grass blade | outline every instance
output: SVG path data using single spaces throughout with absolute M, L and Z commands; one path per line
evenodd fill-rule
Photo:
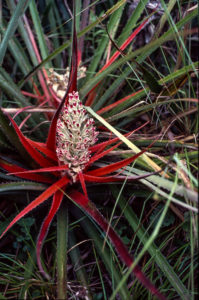
M 4 34 L 4 36 L 1 42 L 0 47 L 0 64 L 1 66 L 8 46 L 9 41 L 13 36 L 15 32 L 18 25 L 18 20 L 20 17 L 24 12 L 27 7 L 29 0 L 20 0 L 17 5 L 16 9 L 13 15 L 12 16 L 7 28 Z

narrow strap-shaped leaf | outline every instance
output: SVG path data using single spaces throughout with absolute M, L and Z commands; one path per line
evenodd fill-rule
M 11 18 L 4 36 L 2 42 L 1 40 L 0 49 L 0 65 L 2 64 L 6 50 L 8 46 L 9 41 L 12 37 L 13 36 L 18 25 L 18 21 L 19 17 L 23 14 L 27 6 L 26 6 L 29 1 L 30 0 L 20 0 L 17 5 L 16 8 L 16 9 Z
M 97 18 L 94 22 L 90 24 L 80 32 L 76 35 L 79 37 L 83 36 L 98 24 L 104 20 L 108 17 L 122 5 L 127 1 L 125 0 L 121 0 L 118 2 L 105 12 L 101 17 Z M 49 61 L 55 58 L 59 53 L 63 52 L 66 48 L 70 46 L 71 42 L 71 40 L 69 40 L 54 51 L 45 59 L 39 64 L 34 68 L 32 70 L 29 74 L 28 73 L 24 79 L 23 78 L 23 83 L 29 80 L 29 78 L 33 76 L 37 71 Z
M 123 135 L 112 126 L 100 116 L 93 111 L 90 107 L 86 107 L 87 111 L 101 123 L 113 133 L 118 137 L 131 149 L 136 153 L 139 153 L 140 149 L 138 148 Z M 159 171 L 160 169 L 160 167 L 145 154 L 143 154 L 141 158 L 147 163 L 147 165 L 151 166 L 154 170 Z M 167 173 L 166 175 L 165 173 L 164 175 L 168 177 Z M 153 142 L 151 145 L 152 146 Z
M 76 203 L 81 206 L 81 207 L 102 229 L 107 235 L 111 241 L 115 248 L 118 254 L 127 267 L 131 267 L 134 261 L 134 260 L 129 253 L 126 247 L 123 243 L 122 241 L 110 225 L 106 220 L 101 214 L 93 203 L 82 194 L 76 190 L 72 190 L 69 194 L 69 197 Z M 165 296 L 160 293 L 157 289 L 144 274 L 141 269 L 137 264 L 132 271 L 145 288 L 150 291 L 152 295 L 154 295 L 159 298 L 158 299 L 162 300 L 166 300 Z M 86 203 L 86 205 L 83 204 Z
M 143 47 L 139 49 L 134 52 L 132 52 L 125 57 L 122 58 L 116 62 L 115 62 L 101 73 L 100 73 L 96 76 L 92 78 L 81 88 L 80 93 L 81 97 L 84 98 L 95 86 L 100 81 L 113 71 L 119 67 L 128 60 L 129 60 L 133 57 L 139 56 L 137 60 L 141 62 L 161 45 L 169 40 L 171 40 L 175 38 L 175 33 L 173 32 L 173 28 L 171 28 L 159 38 L 154 41 L 149 43 Z M 176 26 L 178 29 L 185 25 L 187 23 L 192 19 L 197 16 L 197 9 L 194 9 L 177 23 Z M 190 65 L 190 69 L 194 69 L 195 71 L 195 63 Z
M 40 52 L 43 60 L 44 59 L 48 56 L 49 49 L 48 51 L 48 49 L 47 44 L 45 40 L 45 37 L 41 23 L 40 17 L 39 14 L 36 3 L 35 1 L 31 0 L 29 5 L 29 9 L 32 20 L 34 27 L 34 31 L 37 37 L 37 39 L 39 46 Z M 49 61 L 46 65 L 47 68 L 53 67 Z
M 111 139 L 107 141 L 103 142 L 100 143 L 90 147 L 89 150 L 92 153 L 97 151 L 98 153 L 102 151 L 106 147 L 112 144 L 113 143 L 117 142 L 119 139 L 118 137 Z
M 140 26 L 134 31 L 133 32 L 126 40 L 121 46 L 120 48 L 116 46 L 117 50 L 112 56 L 109 60 L 100 70 L 97 74 L 98 74 L 105 70 L 106 69 L 117 59 L 120 54 L 123 54 L 123 52 L 122 52 L 132 41 L 136 36 L 142 29 L 147 22 L 148 21 L 148 17 L 144 22 L 142 22 Z M 89 93 L 89 96 L 87 100 L 85 105 L 89 106 L 91 105 L 95 94 L 95 90 L 97 86 L 98 86 L 100 82 L 98 82 L 92 89 Z M 112 42 L 115 46 L 115 44 L 111 38 L 108 32 L 109 38 Z
M 55 152 L 56 144 L 56 132 L 57 122 L 59 115 L 61 112 L 62 108 L 64 104 L 65 98 L 61 101 L 61 102 L 52 119 L 49 131 L 46 143 L 47 148 L 52 151 Z M 70 87 L 68 87 L 67 92 L 69 88 Z
M 95 176 L 84 174 L 83 174 L 85 181 L 90 182 L 100 183 L 115 182 L 120 182 L 125 180 L 128 179 L 128 181 L 135 180 L 143 179 L 148 177 L 157 173 L 158 172 L 151 172 L 153 173 L 148 173 L 144 175 L 138 176 L 122 176 L 118 175 L 112 176 L 105 176 L 101 177 L 99 176 Z
M 37 65 L 38 63 L 38 61 L 35 52 L 33 48 L 32 42 L 29 38 L 27 24 L 25 19 L 22 21 L 20 18 L 18 21 L 18 30 L 22 39 L 23 39 L 24 45 L 25 43 L 24 50 L 28 51 L 29 55 L 30 55 L 29 62 L 32 61 L 33 65 Z M 13 0 L 9 2 L 10 7 L 12 11 L 13 13 L 16 9 L 15 1 Z
M 52 179 L 49 178 L 45 176 L 37 174 L 38 175 L 28 173 L 28 170 L 25 169 L 16 165 L 14 165 L 2 159 L 0 159 L 0 167 L 7 171 L 11 174 L 17 174 L 18 177 L 22 178 L 39 182 L 46 183 L 52 183 Z
M 99 72 L 99 73 L 101 72 L 113 63 L 117 58 L 121 53 L 122 55 L 122 51 L 126 49 L 126 48 L 132 41 L 143 28 L 148 21 L 149 19 L 149 17 L 145 19 L 138 28 L 134 31 L 133 32 L 126 40 L 121 46 L 122 47 L 117 47 L 116 46 L 117 50 L 110 59 L 102 68 Z M 107 33 L 111 41 L 112 43 L 113 41 L 110 36 L 108 30 Z M 115 43 L 113 43 L 114 45 L 115 47 Z
M 57 290 L 57 299 L 60 299 L 67 300 L 67 284 L 68 280 L 67 275 L 67 266 L 68 238 L 69 223 L 68 222 L 68 207 L 67 202 L 69 201 L 62 201 L 61 206 L 57 214 L 57 247 L 56 251 L 57 271 L 57 284 L 56 282 Z
M 26 55 L 25 49 L 24 48 L 15 37 L 14 35 L 8 42 L 8 48 L 22 72 L 24 76 L 31 70 L 31 64 Z M 8 27 L 4 19 L 3 21 L 3 25 L 0 21 L 0 32 L 3 36 L 5 28 L 3 27 Z M 29 85 L 31 88 L 31 84 L 29 81 Z M 18 21 L 19 23 L 19 20 Z
M 6 148 L 4 149 L 13 149 L 13 147 L 6 137 L 6 136 L 2 131 L 0 128 L 0 148 L 2 149 Z
M 27 151 L 26 151 L 21 143 L 17 134 L 13 127 L 9 125 L 10 123 L 9 119 L 7 115 L 3 113 L 3 112 L 0 108 L 0 123 L 1 129 L 10 142 L 18 151 L 24 159 L 25 160 L 29 162 L 31 161 L 31 157 L 28 155 Z
M 73 34 L 72 53 L 71 64 L 70 69 L 70 73 L 68 85 L 66 92 L 52 120 L 46 144 L 49 149 L 53 151 L 55 151 L 56 143 L 56 131 L 57 121 L 60 113 L 65 102 L 65 104 L 67 104 L 68 98 L 68 94 L 74 91 L 77 91 L 77 67 L 78 62 L 77 51 L 77 38 L 75 20 L 75 2 L 74 0 L 74 5 L 73 24 Z
M 175 79 L 170 83 L 164 86 L 164 87 L 160 94 L 162 96 L 170 96 L 170 97 L 175 95 L 181 87 L 185 84 L 189 77 L 193 72 L 194 75 L 194 72 L 192 71 L 187 71 L 187 73 L 183 74 Z
M 92 157 L 90 159 L 88 165 L 90 165 L 94 163 L 92 162 L 96 162 L 95 161 L 100 159 L 101 158 L 105 156 L 116 148 L 123 143 L 121 142 L 118 143 L 110 148 L 98 154 L 96 154 Z
M 33 141 L 27 138 L 26 138 L 30 144 L 44 154 L 50 159 L 51 159 L 56 162 L 57 162 L 57 159 L 56 152 L 51 151 L 51 150 L 46 147 L 46 144 Z
M 164 256 L 160 250 L 160 248 L 158 245 L 157 247 L 155 243 L 152 243 L 150 247 L 148 248 L 147 253 L 148 251 L 152 258 L 153 257 L 155 252 L 154 262 L 156 263 L 167 278 L 167 279 L 175 290 L 176 290 L 177 293 L 178 291 L 179 299 L 186 300 L 191 299 L 191 296 L 181 280 L 175 272 L 173 268 L 169 263 L 168 259 Z M 132 228 L 138 237 L 140 241 L 143 245 L 145 245 L 150 237 L 151 236 L 147 233 L 145 228 L 140 223 L 140 221 L 130 205 L 126 203 L 126 199 L 121 195 L 120 194 L 120 199 L 118 203 L 120 208 L 124 214 L 125 217 L 129 224 Z M 114 188 L 114 192 L 117 197 L 117 192 Z
M 92 152 L 96 152 L 96 151 L 100 152 L 101 151 L 106 147 L 112 144 L 113 143 L 117 142 L 119 139 L 119 137 L 117 137 L 112 139 L 111 139 L 107 141 L 100 143 L 90 147 L 89 150 Z M 130 132 L 129 132 L 123 135 L 126 137 L 129 137 L 134 133 L 142 128 L 148 124 L 148 121 L 146 122 L 139 127 Z
M 97 111 L 97 114 L 101 115 L 102 114 L 112 109 L 118 105 L 124 102 L 138 94 L 143 92 L 144 90 L 142 89 L 140 90 L 122 98 L 123 99 L 118 100 L 115 102 Z
M 87 172 L 86 174 L 96 176 L 100 176 L 109 174 L 121 168 L 126 166 L 132 162 L 145 152 L 148 150 L 146 149 L 144 150 L 143 150 L 131 157 L 109 165 L 104 167 L 98 168 L 98 169 Z
M 1 235 L 0 238 L 2 238 L 9 229 L 17 222 L 23 217 L 38 206 L 39 205 L 45 201 L 57 191 L 61 189 L 65 185 L 69 182 L 69 179 L 65 177 L 62 177 L 61 179 L 56 182 L 47 189 L 39 196 L 21 211 L 10 223 Z
M 49 280 L 50 279 L 49 275 L 45 272 L 42 266 L 40 255 L 41 255 L 42 248 L 43 242 L 46 236 L 49 229 L 51 223 L 55 215 L 59 208 L 63 198 L 63 192 L 58 190 L 58 191 L 55 192 L 50 210 L 43 223 L 41 227 L 37 242 L 36 249 L 37 262 L 39 269 L 41 273 L 45 277 Z
M 24 181 L 19 181 L 15 182 L 11 181 L 13 182 L 4 183 L 0 184 L 0 192 L 8 192 L 12 191 L 16 192 L 17 191 L 26 190 L 31 191 L 29 190 L 36 191 L 42 191 L 46 189 L 46 185 L 39 183 Z
M 73 1 L 73 35 L 72 52 L 71 63 L 70 70 L 69 83 L 71 83 L 70 86 L 68 93 L 70 93 L 74 91 L 77 91 L 77 77 L 78 59 L 78 50 L 77 41 L 76 24 L 76 1 Z M 67 93 L 66 95 L 65 102 L 67 101 Z
M 161 86 L 151 72 L 147 71 L 149 70 L 147 69 L 140 64 L 133 58 L 131 58 L 132 61 L 142 73 L 143 78 L 144 78 L 148 85 L 151 91 L 155 93 L 160 93 L 163 87 Z M 125 54 L 121 46 L 120 49 L 115 42 L 114 42 L 109 34 L 108 30 L 107 32 L 109 38 L 116 49 L 125 57 Z
M 87 190 L 86 187 L 84 175 L 83 176 L 82 172 L 79 172 L 78 175 L 82 188 L 83 191 L 85 196 L 88 198 Z
M 119 138 L 115 138 L 111 140 L 97 145 L 99 150 L 98 153 L 100 154 L 95 154 L 94 156 L 90 158 L 88 165 L 92 164 L 94 161 L 98 160 L 109 153 L 111 151 L 118 147 L 122 142 L 120 142 L 114 146 L 103 152 L 101 152 L 106 146 L 111 144 L 112 143 L 116 142 Z M 145 126 L 148 122 L 148 121 L 142 125 L 138 128 L 137 128 L 131 132 L 124 135 L 125 136 L 130 136 L 135 132 Z M 91 147 L 90 151 L 92 152 L 95 146 L 93 147 Z M 101 144 L 101 148 L 100 146 Z
M 31 170 L 22 169 L 25 171 L 22 171 L 10 172 L 9 175 L 16 175 L 18 176 L 20 174 L 30 174 L 37 173 L 50 172 L 63 171 L 68 170 L 68 165 L 64 165 L 62 166 L 57 166 L 44 168 Z
M 24 23 L 26 30 L 26 35 L 28 35 L 28 44 L 31 44 L 32 51 L 29 46 L 29 52 L 34 64 L 36 59 L 36 64 L 41 61 L 40 53 L 36 42 L 35 37 L 31 28 L 28 18 L 25 16 L 22 18 L 24 19 Z M 40 20 L 38 20 L 38 15 L 37 11 L 36 6 L 33 1 L 31 1 L 29 6 L 36 33 L 37 37 L 37 39 L 39 42 L 40 47 L 42 56 L 43 56 L 47 57 L 47 53 L 44 48 L 45 48 L 44 43 L 42 43 L 43 39 L 43 33 L 40 27 Z M 42 72 L 38 70 L 38 78 L 44 94 L 46 100 L 51 106 L 51 101 L 48 89 L 45 82 L 44 77 L 47 78 L 47 74 L 45 69 L 43 68 Z M 50 61 L 47 65 L 47 67 L 51 67 Z M 43 45 L 44 47 L 41 46 Z
M 101 177 L 99 176 L 95 176 L 84 174 L 83 175 L 86 182 L 91 182 L 100 183 L 115 182 L 124 181 L 126 177 L 124 176 L 125 177 L 120 176 L 122 177 L 112 176 L 105 176 Z
M 32 157 L 35 161 L 36 162 L 41 166 L 45 167 L 53 165 L 52 164 L 52 163 L 38 152 L 28 141 L 25 136 L 24 136 L 19 128 L 13 119 L 9 116 L 9 118 L 20 140 L 24 147 L 27 151 Z

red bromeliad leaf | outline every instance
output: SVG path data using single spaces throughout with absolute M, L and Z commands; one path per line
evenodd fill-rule
M 98 149 L 99 154 L 95 154 L 94 156 L 90 158 L 88 165 L 92 164 L 94 161 L 98 160 L 109 153 L 110 152 L 119 146 L 122 142 L 120 142 L 114 146 L 103 152 L 100 152 L 107 146 L 119 140 L 119 138 L 118 137 L 111 140 L 92 146 L 89 150 L 92 152 L 94 152 Z M 123 136 L 125 136 L 129 137 L 135 132 L 139 130 L 147 124 L 150 122 L 148 121 L 146 122 L 138 128 L 137 128 L 131 132 L 128 133 Z
M 38 63 L 41 63 L 41 59 L 38 47 L 34 37 L 33 31 L 31 30 L 31 26 L 30 26 L 28 18 L 24 15 L 23 17 L 25 24 L 27 32 L 27 33 L 29 36 L 30 41 L 34 52 L 36 56 Z M 51 99 L 47 88 L 46 83 L 43 76 L 42 72 L 39 70 L 38 72 L 38 76 L 40 83 L 41 86 L 43 91 L 44 91 L 45 97 L 49 103 L 50 105 L 51 103 Z M 43 68 L 42 70 L 44 74 L 45 78 L 46 72 L 44 68 Z M 38 95 L 39 94 L 40 94 L 37 88 Z
M 38 94 L 38 88 L 35 88 L 37 86 L 33 83 L 34 89 L 36 90 L 36 92 L 38 95 L 36 95 L 32 93 L 22 90 L 21 89 L 21 93 L 25 96 L 27 96 L 31 98 L 40 100 L 44 100 L 45 97 L 43 95 L 42 97 L 40 93 Z
M 89 151 L 91 151 L 91 153 L 98 151 L 98 153 L 102 151 L 103 151 L 103 149 L 113 143 L 117 142 L 120 139 L 117 137 L 112 139 L 111 139 L 107 141 L 94 145 L 89 148 Z M 150 122 L 148 121 L 147 121 L 139 127 L 130 132 L 129 132 L 123 135 L 126 137 L 130 137 L 131 135 L 145 126 Z
M 79 204 L 84 211 L 95 220 L 95 222 L 99 225 L 109 238 L 110 239 L 122 261 L 126 264 L 126 266 L 130 268 L 133 264 L 134 260 L 129 253 L 126 247 L 123 243 L 119 237 L 110 225 L 97 209 L 93 203 L 91 203 L 89 199 L 79 192 L 75 190 L 73 190 L 69 193 L 69 197 L 71 197 L 74 202 Z M 166 299 L 157 289 L 144 274 L 141 269 L 138 265 L 136 265 L 133 270 L 132 272 L 136 275 L 137 279 L 141 282 L 146 289 L 150 291 L 152 295 L 156 295 L 160 300 L 166 300 Z
M 128 179 L 128 181 L 132 180 L 136 180 L 143 179 L 156 174 L 159 172 L 161 172 L 161 169 L 160 171 L 148 173 L 138 176 L 127 176 L 129 175 L 123 176 L 118 175 L 112 176 L 102 176 L 104 177 L 95 176 L 84 174 L 83 174 L 85 181 L 90 182 L 100 183 L 113 182 L 118 182 L 123 181 L 127 179 Z
M 43 156 L 30 144 L 26 138 L 22 133 L 13 119 L 9 116 L 8 116 L 20 140 L 24 147 L 34 160 L 41 166 L 45 167 L 53 165 L 48 161 L 50 160 L 47 159 Z
M 13 117 L 13 119 L 17 117 L 20 113 L 27 110 L 28 109 L 32 108 L 32 106 L 25 106 L 27 107 L 22 107 L 18 109 L 18 110 Z
M 118 57 L 121 53 L 121 51 L 125 50 L 126 48 L 132 41 L 142 29 L 145 25 L 147 22 L 149 18 L 146 18 L 136 30 L 131 34 L 121 46 L 119 49 L 120 49 L 120 51 L 116 51 L 114 54 L 109 60 L 102 68 L 99 72 L 99 73 L 101 72 L 111 65 Z
M 108 140 L 109 141 L 102 142 L 98 144 L 96 144 L 90 147 L 89 150 L 92 153 L 97 151 L 97 153 L 99 153 L 105 149 L 105 148 L 113 143 L 117 142 L 119 139 L 117 136 L 116 138 Z
M 77 48 L 77 36 L 76 31 L 75 20 L 73 20 L 73 37 L 72 50 L 72 54 L 70 70 L 70 74 L 69 78 L 67 91 L 56 112 L 51 123 L 47 140 L 46 144 L 48 149 L 49 149 L 55 152 L 56 144 L 56 133 L 57 121 L 62 108 L 64 104 L 67 104 L 68 100 L 68 94 L 74 92 L 72 91 L 77 91 L 77 69 L 78 65 Z M 75 0 L 74 2 L 74 12 L 75 10 Z
M 140 90 L 129 95 L 109 105 L 97 111 L 98 114 L 100 115 L 108 111 L 109 111 L 120 104 L 126 101 L 132 97 L 133 97 L 138 94 L 144 91 L 143 90 L 142 88 L 141 90 Z
M 49 172 L 62 171 L 68 170 L 68 165 L 64 165 L 60 166 L 57 166 L 45 168 L 38 169 L 32 170 L 25 170 L 24 168 L 24 171 L 14 172 L 8 174 L 8 175 L 12 175 L 27 174 L 36 173 Z M 60 174 L 53 173 L 53 175 L 60 176 Z M 52 183 L 52 180 L 51 181 Z
M 90 165 L 97 160 L 98 160 L 106 155 L 116 148 L 123 143 L 121 142 L 118 143 L 110 148 L 98 154 L 96 154 L 90 158 L 89 163 L 88 161 L 88 165 Z
M 126 166 L 132 162 L 145 152 L 146 152 L 148 148 L 144 150 L 143 150 L 131 157 L 120 161 L 98 169 L 86 172 L 86 175 L 101 176 L 112 173 L 113 172 Z
M 33 141 L 27 138 L 26 138 L 30 144 L 44 154 L 47 158 L 51 159 L 56 162 L 57 162 L 57 158 L 56 153 L 52 151 L 46 147 L 46 144 L 38 142 Z
M 97 74 L 101 73 L 104 70 L 110 66 L 118 57 L 121 53 L 132 41 L 136 36 L 142 29 L 148 20 L 148 17 L 130 36 L 131 37 L 127 38 L 125 42 L 121 45 L 120 50 L 122 51 L 116 51 L 112 57 L 109 60 L 101 69 Z M 100 82 L 98 82 L 92 89 L 89 93 L 89 96 L 85 104 L 87 106 L 91 106 L 92 103 L 94 99 L 96 93 L 95 92 L 96 87 L 98 86 Z
M 36 249 L 37 263 L 40 271 L 49 281 L 50 279 L 49 275 L 45 272 L 42 266 L 40 256 L 43 242 L 46 236 L 52 220 L 57 212 L 59 208 L 63 198 L 63 194 L 64 195 L 62 191 L 57 190 L 54 195 L 53 198 L 52 204 L 50 210 L 43 223 L 41 227 L 37 242 Z M 61 188 L 64 189 L 64 188 L 65 187 Z
M 85 181 L 90 182 L 101 183 L 112 182 L 116 182 L 125 180 L 126 178 L 125 176 L 121 177 L 123 176 L 117 177 L 119 176 L 109 176 L 105 177 L 93 176 L 85 174 L 83 174 L 83 176 L 85 180 Z
M 1 159 L 0 160 L 0 167 L 1 167 L 5 170 L 9 172 L 11 173 L 9 174 L 17 174 L 18 177 L 35 181 L 45 183 L 52 183 L 52 179 L 51 179 L 47 177 L 42 175 L 28 174 L 28 170 L 25 169 L 16 165 L 11 164 L 8 162 Z M 18 175 L 19 174 L 21 175 Z
M 103 143 L 96 144 L 90 147 L 89 150 L 92 153 L 97 151 L 99 153 L 105 149 L 105 147 L 106 147 L 112 144 L 113 143 L 118 142 L 116 141 L 121 140 L 117 137 L 112 139 L 111 139 L 107 141 L 101 142 Z M 127 137 L 131 136 L 134 132 L 138 130 L 142 127 L 146 125 L 149 122 L 144 123 L 141 127 L 140 127 L 132 131 L 125 134 L 123 135 L 126 137 Z
M 1 239 L 10 228 L 23 217 L 39 205 L 45 201 L 52 195 L 57 191 L 59 190 L 68 183 L 69 183 L 70 180 L 68 178 L 64 177 L 61 178 L 61 179 L 56 182 L 52 185 L 39 196 L 21 211 L 10 223 L 1 235 L 0 238 Z
M 82 188 L 85 196 L 88 198 L 87 190 L 86 187 L 85 183 L 84 176 L 81 171 L 80 173 L 79 171 L 78 175 Z
M 52 119 L 48 135 L 47 139 L 46 146 L 49 150 L 55 153 L 56 145 L 56 138 L 57 122 L 58 118 L 63 106 L 64 102 L 64 100 L 63 99 L 59 106 L 54 115 L 53 119 Z

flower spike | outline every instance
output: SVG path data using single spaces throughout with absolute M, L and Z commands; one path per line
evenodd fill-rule
M 70 176 L 75 183 L 77 175 L 83 170 L 90 159 L 90 153 L 89 148 L 97 141 L 97 137 L 98 133 L 93 125 L 95 121 L 91 118 L 89 118 L 79 98 L 78 92 L 69 93 L 69 100 L 67 105 L 65 105 L 61 113 L 57 122 L 57 135 L 56 139 L 57 143 L 56 153 L 60 164 L 68 164 L 69 170 L 67 171 Z

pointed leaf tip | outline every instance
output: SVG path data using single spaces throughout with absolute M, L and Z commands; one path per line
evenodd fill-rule
M 53 151 L 55 151 L 56 145 L 56 132 L 57 122 L 60 113 L 64 104 L 67 104 L 68 100 L 68 94 L 74 92 L 72 91 L 77 91 L 77 78 L 78 58 L 77 36 L 76 29 L 76 25 L 75 4 L 75 0 L 74 2 L 74 6 L 73 25 L 73 32 L 72 53 L 70 69 L 70 72 L 67 90 L 55 114 L 51 123 L 47 140 L 47 148 Z
M 3 232 L 0 237 L 0 239 L 5 235 L 8 230 L 22 218 L 27 214 L 38 206 L 45 201 L 52 195 L 57 191 L 63 188 L 69 181 L 69 179 L 65 177 L 62 177 L 61 179 L 56 182 L 47 189 L 39 196 L 27 206 L 14 218 Z

